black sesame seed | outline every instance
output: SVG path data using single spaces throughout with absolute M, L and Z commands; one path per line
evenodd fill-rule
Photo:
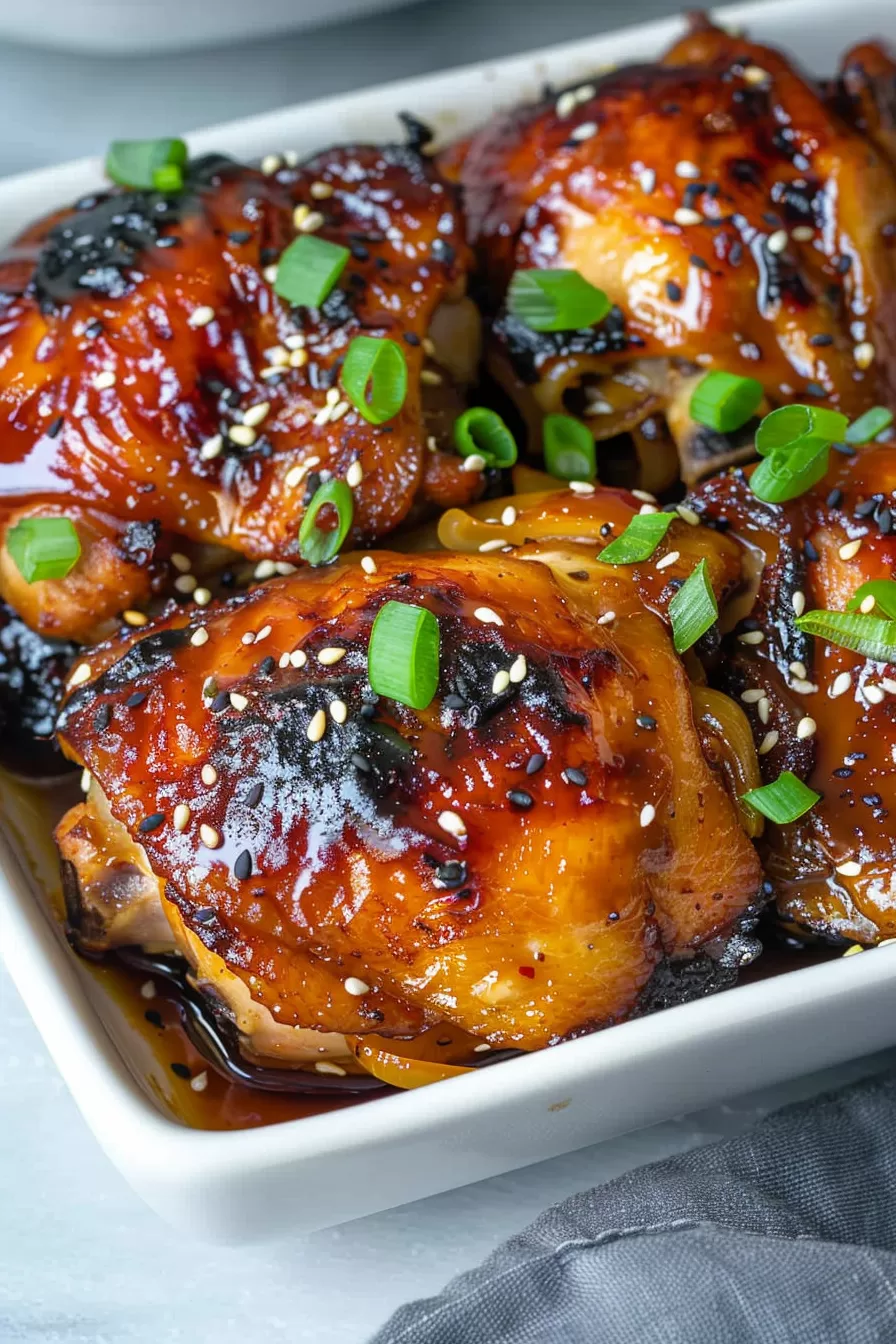
M 112 715 L 112 707 L 107 703 L 100 706 L 96 711 L 93 718 L 93 722 L 94 730 L 99 733 L 103 732 L 109 725 Z
M 371 703 L 366 703 L 361 706 L 359 713 L 359 716 L 366 720 L 372 720 L 376 714 L 376 706 Z
M 819 558 L 819 554 L 813 543 L 808 539 L 806 539 L 803 544 L 803 550 L 805 557 L 811 562 L 816 562 Z
M 445 888 L 452 889 L 462 887 L 467 880 L 467 866 L 465 861 L 455 860 L 450 860 L 436 867 L 434 874 L 435 880 Z
M 251 808 L 255 808 L 262 798 L 264 787 L 260 782 L 253 785 L 250 789 L 246 797 L 246 805 Z
M 194 912 L 193 918 L 198 922 L 205 924 L 213 922 L 216 918 L 216 911 L 212 908 L 200 908 Z
M 893 521 L 892 511 L 889 506 L 884 506 L 877 515 L 875 520 L 879 529 L 882 534 L 887 535 L 892 531 Z
M 269 655 L 259 664 L 258 671 L 260 675 L 269 675 L 273 673 L 277 665 L 275 658 Z
M 529 793 L 523 790 L 513 789 L 507 792 L 506 796 L 511 805 L 521 810 L 530 810 L 534 805 L 534 799 Z
M 599 530 L 600 537 L 604 538 L 612 532 L 613 528 L 613 524 L 609 522 L 604 522 L 601 526 Z
M 690 264 L 697 269 L 706 271 L 710 269 L 709 263 L 696 254 L 691 254 L 689 258 Z
M 826 395 L 826 390 L 822 385 L 814 381 L 811 381 L 806 384 L 806 394 L 815 398 L 824 398 Z
M 126 699 L 125 704 L 127 708 L 135 708 L 145 701 L 148 693 L 144 691 L 138 691 L 133 693 Z
M 265 246 L 260 249 L 260 261 L 263 266 L 276 262 L 279 258 L 279 252 L 277 248 L 269 246 Z
M 369 773 L 371 769 L 371 763 L 363 754 L 356 752 L 351 752 L 350 761 L 353 766 L 364 773 Z
M 251 240 L 253 234 L 248 230 L 233 230 L 228 235 L 228 241 L 235 245 L 241 245 Z
M 179 1062 L 173 1062 L 170 1066 L 173 1073 L 178 1077 L 185 1080 L 190 1080 L 192 1076 L 189 1067 Z
M 467 703 L 463 697 L 455 693 L 450 693 L 444 697 L 443 702 L 444 707 L 453 710 L 461 710 L 465 708 Z
M 677 302 L 681 300 L 682 296 L 682 288 L 675 282 L 669 279 L 665 285 L 667 297 L 673 302 Z
M 866 517 L 875 512 L 880 502 L 881 501 L 872 497 L 855 506 L 853 512 L 855 517 L 862 518 Z
M 839 507 L 843 499 L 843 494 L 842 490 L 838 488 L 834 488 L 827 497 L 826 502 L 827 506 L 831 508 L 835 508 Z
M 818 333 L 809 338 L 809 344 L 815 348 L 829 346 L 833 344 L 833 337 L 825 333 Z
M 607 917 L 608 922 L 615 922 L 619 920 L 620 916 L 619 912 L 615 911 L 610 911 Z
M 532 775 L 537 773 L 543 768 L 546 763 L 546 756 L 541 753 L 535 753 L 529 759 L 525 767 L 527 775 Z
M 851 777 L 854 773 L 851 767 L 838 767 L 832 772 L 835 777 L 843 779 Z
M 649 731 L 654 731 L 657 726 L 657 720 L 648 714 L 639 714 L 636 719 L 637 726 Z
M 84 334 L 91 338 L 96 338 L 103 332 L 104 328 L 102 321 L 99 319 L 92 319 L 86 325 L 84 329 Z
M 141 833 L 147 833 L 152 832 L 159 828 L 165 821 L 165 815 L 162 813 L 156 813 L 145 818 L 138 824 L 138 831 Z
M 414 347 L 420 346 L 421 342 L 420 337 L 415 333 L 411 331 L 404 333 L 404 340 L 410 345 Z
M 850 270 L 852 263 L 851 257 L 844 255 L 837 260 L 836 267 L 837 271 L 841 274 L 845 274 Z
M 245 848 L 237 857 L 233 866 L 233 872 L 236 879 L 240 881 L 246 880 L 251 876 L 252 870 L 252 856 L 249 850 Z
M 49 438 L 54 438 L 58 435 L 62 428 L 64 423 L 64 417 L 60 415 L 53 420 L 47 428 L 46 433 Z
M 210 706 L 211 711 L 217 713 L 221 712 L 230 706 L 230 697 L 228 692 L 220 691 L 213 699 Z
M 575 786 L 584 787 L 587 783 L 587 774 L 579 768 L 569 767 L 563 771 L 563 778 L 569 783 Z
M 877 793 L 862 794 L 862 800 L 866 805 L 874 807 L 879 806 L 882 801 L 881 795 Z
M 164 1024 L 160 1013 L 156 1010 L 147 1010 L 144 1014 L 144 1019 L 157 1028 L 162 1028 Z
M 578 581 L 586 581 L 590 578 L 588 571 L 582 570 L 569 571 L 566 577 Z

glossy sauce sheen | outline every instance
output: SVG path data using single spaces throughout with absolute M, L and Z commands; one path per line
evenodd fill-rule
M 896 159 L 885 108 L 894 66 L 877 47 L 862 48 L 848 63 L 849 80 L 824 94 L 802 78 L 783 55 L 698 21 L 660 63 L 613 70 L 549 100 L 509 111 L 445 155 L 443 165 L 462 185 L 469 227 L 496 311 L 515 268 L 576 268 L 617 305 L 605 323 L 583 332 L 534 334 L 505 312 L 499 314 L 492 345 L 507 355 L 523 384 L 557 371 L 571 358 L 593 357 L 597 369 L 665 355 L 761 380 L 772 402 L 825 400 L 853 414 L 896 393 L 896 322 L 889 296 L 896 287 Z M 876 355 L 868 367 L 855 351 L 868 342 Z
M 97 777 L 116 816 L 143 848 L 192 932 L 284 1023 L 354 1034 L 412 1035 L 444 1017 L 498 1046 L 535 1047 L 630 1014 L 659 962 L 691 952 L 733 925 L 759 890 L 758 866 L 723 785 L 704 760 L 693 724 L 688 685 L 664 628 L 624 579 L 609 575 L 606 593 L 559 582 L 545 564 L 461 555 L 401 556 L 378 553 L 375 576 L 349 564 L 273 583 L 204 617 L 210 638 L 197 649 L 185 629 L 152 631 L 116 662 L 112 647 L 90 655 L 95 680 L 71 694 L 60 721 L 63 744 Z M 366 644 L 374 614 L 389 598 L 423 603 L 438 615 L 441 632 L 441 696 L 419 714 L 389 700 L 367 707 Z M 526 678 L 496 691 L 493 681 L 524 655 Z M 309 741 L 307 727 L 319 709 L 329 720 L 322 741 Z M 438 823 L 444 811 L 460 817 L 467 834 L 457 838 Z M 596 621 L 609 595 L 620 610 L 613 629 Z M 183 834 L 172 827 L 173 808 L 183 801 L 192 808 Z M 298 648 L 308 657 L 302 668 L 279 667 L 282 655 Z M 335 645 L 346 652 L 333 666 L 322 666 L 316 654 Z M 371 990 L 354 997 L 343 988 L 347 976 L 361 977 Z M 210 849 L 198 832 L 204 822 L 221 844 Z M 333 721 L 332 701 L 346 705 L 346 723 Z M 206 763 L 218 771 L 213 786 L 200 782 Z M 501 626 L 476 616 L 485 608 L 498 612 Z M 638 821 L 647 803 L 656 809 L 655 822 Z M 133 709 L 125 703 L 139 689 L 149 694 Z M 539 753 L 546 762 L 530 775 L 526 766 Z M 244 645 L 242 636 L 263 631 L 262 641 Z M 718 847 L 710 858 L 703 834 Z
M 726 686 L 734 696 L 761 687 L 771 707 L 767 722 L 760 721 L 757 704 L 744 703 L 758 743 L 773 729 L 779 734 L 777 744 L 759 759 L 768 781 L 789 768 L 823 797 L 809 813 L 791 826 L 767 828 L 763 858 L 783 918 L 797 927 L 867 944 L 896 934 L 893 885 L 896 868 L 896 769 L 896 697 L 887 692 L 875 703 L 882 682 L 896 687 L 896 664 L 879 664 L 831 643 L 800 634 L 794 626 L 794 594 L 802 594 L 806 609 L 844 610 L 858 588 L 869 579 L 890 579 L 896 571 L 896 540 L 890 511 L 896 503 L 896 444 L 865 448 L 849 458 L 832 451 L 830 471 L 819 487 L 787 505 L 764 505 L 754 497 L 743 473 L 705 483 L 692 502 L 710 520 L 726 519 L 730 534 L 742 540 L 765 566 L 748 623 L 738 625 L 720 667 Z M 796 726 L 808 716 L 818 725 L 812 737 L 797 738 Z M 858 554 L 844 560 L 839 548 L 861 538 Z M 751 628 L 765 635 L 758 646 L 741 642 Z M 857 874 L 839 874 L 836 867 L 854 861 L 861 866 Z M 805 679 L 790 670 L 794 661 L 805 665 Z
M 133 520 L 160 523 L 164 532 L 232 547 L 251 557 L 296 558 L 298 524 L 322 469 L 341 477 L 358 461 L 364 477 L 355 494 L 355 537 L 372 539 L 398 524 L 423 488 L 426 437 L 419 375 L 425 361 L 422 342 L 438 304 L 463 293 L 467 254 L 452 190 L 415 150 L 395 146 L 338 148 L 270 176 L 215 156 L 191 164 L 184 193 L 169 198 L 141 191 L 94 197 L 35 224 L 13 244 L 0 265 L 0 505 L 8 518 L 24 506 L 47 505 L 115 532 Z M 334 423 L 316 424 L 352 337 L 361 333 L 392 338 L 402 346 L 409 368 L 409 393 L 400 414 L 385 427 L 372 426 L 352 407 Z M 320 310 L 294 309 L 276 295 L 265 273 L 297 234 L 292 210 L 302 204 L 323 217 L 317 234 L 352 251 L 345 272 Z M 459 460 L 433 455 L 427 469 L 436 481 L 436 497 L 447 503 L 470 499 L 477 481 L 459 471 Z M 303 336 L 307 363 L 262 379 L 270 351 Z M 270 405 L 253 445 L 240 447 L 226 436 L 246 411 L 262 403 Z M 205 461 L 200 447 L 218 433 L 225 439 L 220 455 Z M 206 325 L 191 325 L 191 315 L 207 307 L 215 314 Z M 298 482 L 286 485 L 289 472 L 308 463 Z M 113 386 L 96 388 L 96 377 L 114 373 Z

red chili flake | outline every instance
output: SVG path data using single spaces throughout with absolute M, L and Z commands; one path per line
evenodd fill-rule
M 528 978 L 534 978 L 535 974 L 534 968 L 529 966 L 520 966 L 518 969 L 519 974 Z

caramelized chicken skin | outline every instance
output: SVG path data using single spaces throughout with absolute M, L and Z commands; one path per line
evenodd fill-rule
M 764 505 L 752 495 L 744 474 L 705 482 L 691 502 L 707 519 L 726 520 L 732 534 L 750 551 L 756 576 L 754 603 L 744 607 L 722 664 L 726 689 L 740 700 L 751 719 L 765 777 L 770 782 L 785 768 L 807 782 L 822 798 L 806 815 L 788 826 L 768 825 L 761 845 L 765 872 L 774 890 L 779 916 L 793 930 L 868 944 L 896 936 L 896 833 L 891 821 L 896 814 L 896 664 L 879 664 L 829 642 L 801 634 L 794 625 L 795 614 L 814 609 L 844 611 L 858 588 L 869 579 L 890 579 L 896 569 L 896 537 L 893 533 L 896 481 L 896 442 L 869 447 L 848 458 L 834 452 L 828 476 L 814 490 L 785 505 Z
M 851 416 L 896 393 L 896 321 L 891 296 L 896 284 L 896 159 L 882 119 L 824 97 L 782 54 L 699 20 L 659 63 L 613 70 L 576 88 L 500 115 L 464 145 L 447 153 L 444 166 L 461 182 L 468 226 L 497 316 L 490 338 L 490 365 L 523 409 L 534 435 L 545 412 L 567 409 L 583 416 L 598 440 L 633 432 L 638 475 L 634 483 L 660 489 L 675 479 L 662 417 L 683 454 L 682 475 L 691 483 L 719 465 L 753 456 L 751 433 L 729 439 L 693 423 L 687 409 L 695 382 L 709 367 L 759 379 L 770 407 L 793 400 L 834 404 Z M 615 307 L 603 323 L 583 331 L 537 334 L 501 307 L 510 277 L 517 268 L 574 268 L 608 295 Z M 855 84 L 855 60 L 843 76 Z M 637 433 L 643 423 L 652 425 L 649 438 Z
M 172 536 L 224 546 L 256 559 L 296 561 L 298 525 L 321 474 L 356 475 L 354 537 L 370 540 L 393 529 L 421 497 L 445 506 L 470 500 L 480 481 L 447 452 L 444 407 L 460 408 L 460 387 L 475 367 L 479 317 L 464 295 L 467 251 L 453 193 L 429 162 L 407 147 L 335 149 L 269 175 L 215 156 L 191 163 L 183 192 L 172 195 L 117 190 L 85 200 L 27 229 L 0 261 L 0 501 L 4 529 L 26 515 L 72 517 L 81 535 L 83 558 L 66 579 L 25 585 L 5 548 L 0 559 L 0 591 L 36 630 L 81 640 L 93 637 L 124 607 L 142 608 L 163 580 Z M 409 369 L 407 400 L 387 425 L 373 426 L 342 398 L 337 376 L 348 346 L 358 333 L 389 337 L 401 344 Z M 320 309 L 291 308 L 272 289 L 277 260 L 299 227 L 352 250 L 345 272 Z M 127 550 L 127 527 L 135 523 L 156 528 L 156 543 L 138 564 Z
M 703 757 L 688 681 L 662 620 L 639 601 L 634 582 L 612 575 L 589 584 L 565 575 L 557 545 L 548 564 L 507 556 L 377 554 L 373 575 L 352 561 L 276 581 L 201 616 L 206 643 L 179 617 L 136 638 L 125 654 L 111 645 L 93 652 L 63 711 L 59 730 L 65 750 L 85 765 L 104 792 L 113 817 L 142 848 L 190 937 L 236 977 L 279 1024 L 357 1035 L 408 1036 L 444 1020 L 495 1046 L 537 1047 L 635 1013 L 664 964 L 688 964 L 707 943 L 719 950 L 757 895 L 759 868 L 721 774 Z M 439 693 L 422 712 L 371 695 L 366 678 L 366 649 L 373 617 L 388 599 L 423 603 L 439 617 L 441 644 Z M 611 597 L 618 615 L 601 624 Z

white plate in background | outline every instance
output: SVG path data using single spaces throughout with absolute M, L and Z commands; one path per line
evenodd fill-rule
M 885 1047 L 896 1037 L 896 952 L 892 949 L 800 969 L 447 1082 L 327 1114 L 260 1129 L 213 1133 L 187 1129 L 162 1112 L 147 1085 L 146 1044 L 64 943 L 8 841 L 0 845 L 0 951 L 83 1115 L 107 1153 L 138 1192 L 165 1217 L 212 1237 L 235 1241 L 331 1224 L 512 1169 L 741 1093 Z M 309 152 L 342 139 L 377 139 L 395 136 L 397 109 L 411 108 L 446 134 L 457 134 L 501 105 L 536 92 L 545 80 L 572 83 L 604 63 L 651 58 L 679 31 L 679 23 L 665 21 L 542 52 L 285 110 L 189 136 L 192 150 L 219 149 L 250 157 L 279 147 Z M 721 11 L 726 23 L 747 23 L 752 33 L 790 48 L 814 69 L 832 69 L 841 49 L 875 32 L 896 38 L 896 13 L 891 0 L 860 0 L 847 11 L 830 0 L 784 0 Z M 32 217 L 97 185 L 99 165 L 87 160 L 0 182 L 0 217 L 9 233 Z

